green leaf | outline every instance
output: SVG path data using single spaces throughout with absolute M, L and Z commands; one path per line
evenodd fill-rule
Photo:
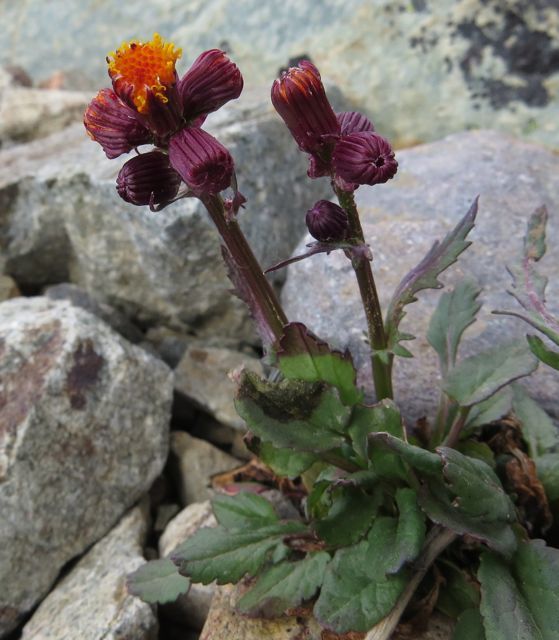
M 449 617 L 454 618 L 458 618 L 460 614 L 470 609 L 479 609 L 480 597 L 480 592 L 479 587 L 474 578 L 469 576 L 465 571 L 449 561 L 445 559 L 440 559 L 437 565 L 444 578 L 444 588 L 440 589 L 437 604 L 437 609 Z
M 427 335 L 427 340 L 437 353 L 439 357 L 440 368 L 444 378 L 455 363 L 458 347 L 463 333 L 475 320 L 476 315 L 482 305 L 476 300 L 481 290 L 474 281 L 463 280 L 457 284 L 450 293 L 443 293 L 440 297 L 437 307 L 431 319 Z
M 351 421 L 347 431 L 352 441 L 353 447 L 359 458 L 360 463 L 366 466 L 370 460 L 371 466 L 378 475 L 385 477 L 406 479 L 406 471 L 398 455 L 379 450 L 369 446 L 369 435 L 378 432 L 385 432 L 397 437 L 403 437 L 403 427 L 400 413 L 392 400 L 384 400 L 370 407 L 362 405 L 355 407 L 351 417 Z
M 405 314 L 404 307 L 417 300 L 416 294 L 420 291 L 428 288 L 437 289 L 443 286 L 438 279 L 439 275 L 457 260 L 458 257 L 471 243 L 465 239 L 473 227 L 477 213 L 477 197 L 467 213 L 453 230 L 445 236 L 442 242 L 436 242 L 420 263 L 405 276 L 398 286 L 388 308 L 385 325 L 389 349 L 393 350 L 396 344 L 402 340 L 402 335 L 397 331 L 401 321 Z
M 287 610 L 297 606 L 313 597 L 323 581 L 325 570 L 330 560 L 329 554 L 324 552 L 309 554 L 302 560 L 295 562 L 283 562 L 266 570 L 258 579 L 256 583 L 237 603 L 236 608 L 242 613 L 263 617 L 279 617 Z
M 394 548 L 394 555 L 387 569 L 387 573 L 394 574 L 398 572 L 403 565 L 416 559 L 420 552 L 425 538 L 426 527 L 424 515 L 419 506 L 416 492 L 408 488 L 401 488 L 396 491 L 396 503 L 398 507 L 399 515 Z
M 512 503 L 504 491 L 498 478 L 490 467 L 483 461 L 465 456 L 456 450 L 444 447 L 438 448 L 436 454 L 388 435 L 380 433 L 371 435 L 371 440 L 380 445 L 387 446 L 398 453 L 425 481 L 423 489 L 419 495 L 420 506 L 433 522 L 443 525 L 459 534 L 467 534 L 487 544 L 492 548 L 505 555 L 510 556 L 516 548 L 516 540 L 510 525 L 515 521 L 515 511 Z
M 539 337 L 532 335 L 527 335 L 527 341 L 532 352 L 540 361 L 556 370 L 559 370 L 559 353 L 548 348 L 545 344 Z
M 326 627 L 338 633 L 344 633 L 348 631 L 365 632 L 382 619 L 391 611 L 406 585 L 408 578 L 403 571 L 396 575 L 387 575 L 388 565 L 394 556 L 397 522 L 392 518 L 383 517 L 376 520 L 367 539 L 354 546 L 338 550 L 326 570 L 320 594 L 314 608 L 315 617 Z
M 181 574 L 189 576 L 193 581 L 207 584 L 216 579 L 219 584 L 236 583 L 245 575 L 256 575 L 264 563 L 283 546 L 282 540 L 285 535 L 303 532 L 306 528 L 302 523 L 289 522 L 270 525 L 247 531 L 229 530 L 222 526 L 201 529 L 174 551 L 171 558 L 178 567 Z
M 279 383 L 274 383 L 259 379 L 257 375 L 245 371 L 242 375 L 235 403 L 238 413 L 246 422 L 250 430 L 260 438 L 280 448 L 290 448 L 304 452 L 320 452 L 340 447 L 344 441 L 343 433 L 350 417 L 351 409 L 343 405 L 333 388 L 327 388 L 322 384 L 285 380 Z
M 491 640 L 544 640 L 538 628 L 527 603 L 520 593 L 506 563 L 496 555 L 487 552 L 482 554 L 478 574 L 481 585 L 481 592 L 482 596 L 480 608 L 487 637 Z
M 515 509 L 513 504 L 505 492 L 499 479 L 493 470 L 486 463 L 481 460 L 465 456 L 454 449 L 440 446 L 437 450 L 443 461 L 443 475 L 451 490 L 457 497 L 459 507 L 471 516 L 491 521 L 501 521 L 511 523 L 516 522 Z
M 509 384 L 495 393 L 486 400 L 474 405 L 469 412 L 466 424 L 465 429 L 472 429 L 476 427 L 483 426 L 501 418 L 509 413 L 512 407 L 512 390 Z
M 313 465 L 317 461 L 317 457 L 310 453 L 305 453 L 294 451 L 291 449 L 281 449 L 268 442 L 261 442 L 256 446 L 257 454 L 262 461 L 274 471 L 277 475 L 290 478 L 295 478 L 299 476 Z
M 330 349 L 327 343 L 317 338 L 302 323 L 290 323 L 284 327 L 284 332 L 280 342 L 280 349 L 277 354 L 279 362 L 278 367 L 286 378 L 311 382 L 325 382 L 337 388 L 343 403 L 347 405 L 354 405 L 361 401 L 363 393 L 356 388 L 356 372 L 351 355 L 348 350 L 344 353 Z
M 559 453 L 547 453 L 535 459 L 538 477 L 544 487 L 546 495 L 549 501 L 552 502 L 559 500 Z
M 457 444 L 456 449 L 465 456 L 483 461 L 486 464 L 494 470 L 496 466 L 495 457 L 494 453 L 487 443 L 478 441 L 473 439 L 465 439 L 467 440 L 462 440 Z
M 546 546 L 543 540 L 533 540 L 520 544 L 514 559 L 513 572 L 519 590 L 528 605 L 532 617 L 541 633 L 543 640 L 556 640 L 559 636 L 559 550 Z
M 442 486 L 437 487 L 435 482 L 429 482 L 429 492 L 424 492 L 421 497 L 421 503 L 428 516 L 435 522 L 447 527 L 460 534 L 467 534 L 482 541 L 503 555 L 511 556 L 516 547 L 516 539 L 510 526 L 517 519 L 514 506 L 504 490 L 498 478 L 490 467 L 483 461 L 465 456 L 454 449 L 441 447 L 437 450 L 443 462 L 443 472 L 446 488 L 452 495 L 448 495 Z
M 163 558 L 145 563 L 127 577 L 127 587 L 130 594 L 140 597 L 145 602 L 152 604 L 163 604 L 176 601 L 179 596 L 188 592 L 191 583 L 187 577 L 180 575 L 176 566 L 169 558 Z
M 371 445 L 390 449 L 396 453 L 406 462 L 418 471 L 424 474 L 431 475 L 440 476 L 442 469 L 442 462 L 438 455 L 420 447 L 410 444 L 402 440 L 387 433 L 375 433 L 370 435 Z
M 491 548 L 508 557 L 514 552 L 516 545 L 516 538 L 509 523 L 473 517 L 458 506 L 456 499 L 450 491 L 441 482 L 429 481 L 419 495 L 420 503 L 422 508 L 430 520 L 447 528 L 460 535 L 467 535 L 486 544 Z
M 483 624 L 483 620 L 480 612 L 478 608 L 473 608 L 464 611 L 459 617 L 456 624 L 453 635 L 452 640 L 486 640 Z
M 531 353 L 525 343 L 516 340 L 509 343 L 501 345 L 461 361 L 449 374 L 444 385 L 444 391 L 462 407 L 469 407 L 485 400 L 509 383 L 519 378 L 531 374 L 537 367 L 537 361 Z
M 337 488 L 332 491 L 332 503 L 327 515 L 323 518 L 315 521 L 314 528 L 318 536 L 331 547 L 351 545 L 361 539 L 368 531 L 382 501 L 382 497 L 379 493 L 373 497 L 354 487 L 347 486 Z
M 538 403 L 531 399 L 524 389 L 519 385 L 513 385 L 513 409 L 515 414 L 522 424 L 522 433 L 527 445 L 530 456 L 535 460 L 542 455 L 559 447 L 559 431 L 547 413 L 542 409 Z
M 270 502 L 264 498 L 255 494 L 247 492 L 242 492 L 234 496 L 220 495 L 216 495 L 212 500 L 212 508 L 218 523 L 227 529 L 242 529 L 246 527 L 261 527 L 271 524 L 275 524 L 278 520 L 278 516 Z
M 515 638 L 526 640 L 556 640 L 559 636 L 559 550 L 548 547 L 540 539 L 520 543 L 510 568 L 502 560 L 492 554 L 486 553 L 482 555 L 478 575 L 482 588 L 481 610 L 487 637 L 491 640 L 509 640 Z

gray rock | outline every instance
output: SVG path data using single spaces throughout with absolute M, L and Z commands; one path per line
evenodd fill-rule
M 559 220 L 556 213 L 559 209 L 559 157 L 541 147 L 494 132 L 483 131 L 455 135 L 438 142 L 399 152 L 397 156 L 400 166 L 396 179 L 374 188 L 361 187 L 356 193 L 366 236 L 374 253 L 373 267 L 384 310 L 401 278 L 423 257 L 435 239 L 441 239 L 466 212 L 476 194 L 480 194 L 480 209 L 476 227 L 470 236 L 474 243 L 441 279 L 448 287 L 465 276 L 475 277 L 483 288 L 481 299 L 484 305 L 478 320 L 467 332 L 460 354 L 465 356 L 515 337 L 522 340 L 529 327 L 517 319 L 491 315 L 493 309 L 515 309 L 515 301 L 505 293 L 511 282 L 504 265 L 515 262 L 520 254 L 528 217 L 538 205 L 547 204 L 551 215 L 548 227 L 548 254 L 541 263 L 541 270 L 549 276 L 548 299 L 552 311 L 559 309 Z M 329 256 L 320 255 L 290 266 L 283 296 L 288 317 L 305 323 L 318 335 L 334 344 L 351 347 L 359 367 L 368 367 L 368 350 L 364 341 L 364 317 L 350 264 L 339 251 Z M 417 336 L 417 340 L 406 344 L 415 355 L 415 359 L 395 359 L 395 396 L 411 423 L 423 415 L 433 416 L 439 377 L 436 356 L 424 337 L 440 293 L 433 290 L 419 293 L 419 301 L 409 306 L 401 328 Z M 557 374 L 542 365 L 526 384 L 531 392 L 554 416 L 559 417 Z
M 231 371 L 243 367 L 254 372 L 262 374 L 263 370 L 261 362 L 257 359 L 233 350 L 217 348 L 202 348 L 198 346 L 191 346 L 186 351 L 175 370 L 175 390 L 183 394 L 198 406 L 223 424 L 238 429 L 245 429 L 244 422 L 238 415 L 235 409 L 233 400 L 235 391 L 235 385 L 228 375 Z
M 142 341 L 144 336 L 141 331 L 130 322 L 123 314 L 106 304 L 97 300 L 90 294 L 76 285 L 68 283 L 62 283 L 62 284 L 50 286 L 44 292 L 45 297 L 54 300 L 68 300 L 75 306 L 79 307 L 98 317 L 109 325 L 112 329 L 126 338 L 129 342 L 138 343 Z
M 8 276 L 0 274 L 0 302 L 16 297 L 20 296 L 21 294 L 14 280 Z
M 80 124 L 41 140 L 0 153 L 0 267 L 23 285 L 35 286 L 70 281 L 103 298 L 144 327 L 163 324 L 178 330 L 255 341 L 253 328 L 241 301 L 226 293 L 230 288 L 221 257 L 218 237 L 203 207 L 194 199 L 183 200 L 157 214 L 123 202 L 115 192 L 115 177 L 124 159 L 108 161 L 98 145 L 89 140 Z M 305 179 L 306 164 L 272 110 L 267 92 L 247 93 L 242 102 L 228 106 L 208 119 L 208 127 L 231 151 L 236 161 L 241 189 L 248 199 L 247 209 L 240 212 L 240 221 L 257 255 L 265 266 L 289 255 L 304 229 L 304 212 L 324 192 L 325 186 L 315 180 L 309 188 Z
M 236 612 L 234 608 L 235 604 L 243 593 L 243 588 L 230 585 L 217 587 L 201 636 L 205 640 L 220 640 L 224 638 L 228 640 L 260 640 L 264 638 L 271 640 L 296 640 L 300 638 L 311 640 L 319 640 L 323 637 L 321 626 L 312 615 L 287 616 L 279 618 L 266 619 L 262 618 L 250 618 Z
M 80 77 L 90 79 L 92 89 L 107 82 L 105 54 L 119 46 L 123 39 L 149 38 L 155 30 L 186 49 L 178 70 L 183 71 L 201 50 L 218 46 L 227 49 L 240 66 L 248 86 L 259 84 L 270 86 L 280 67 L 287 66 L 290 59 L 311 56 L 326 77 L 338 84 L 354 102 L 369 111 L 378 127 L 401 146 L 440 138 L 449 133 L 477 127 L 497 127 L 548 144 L 559 146 L 559 108 L 556 59 L 559 34 L 559 9 L 556 0 L 489 2 L 482 0 L 397 1 L 339 0 L 286 0 L 281 4 L 257 0 L 189 2 L 178 0 L 156 0 L 148 4 L 107 2 L 102 5 L 93 0 L 76 3 L 31 1 L 4 3 L 2 19 L 5 27 L 0 34 L 1 61 L 22 63 L 38 81 L 56 71 L 79 72 Z
M 170 555 L 176 547 L 193 535 L 201 528 L 217 526 L 209 501 L 191 504 L 181 511 L 168 525 L 165 531 L 160 538 L 159 543 L 160 556 L 164 557 Z M 201 629 L 205 622 L 216 587 L 215 582 L 207 585 L 197 584 L 192 584 L 188 593 L 179 597 L 175 603 L 168 604 L 161 608 L 162 614 L 166 617 L 196 629 Z
M 62 566 L 104 535 L 115 522 L 150 486 L 162 469 L 167 456 L 172 388 L 171 372 L 163 363 L 139 348 L 129 344 L 94 316 L 65 302 L 36 298 L 17 298 L 0 304 L 0 538 L 0 636 L 7 631 L 48 592 Z
M 38 608 L 23 630 L 22 640 L 128 640 L 156 640 L 158 636 L 158 622 L 151 607 L 137 598 L 128 594 L 126 586 L 126 576 L 145 563 L 142 552 L 147 530 L 147 508 L 136 507 L 122 519 L 114 529 L 102 539 L 64 576 Z
M 91 97 L 86 93 L 74 91 L 51 90 L 22 87 L 7 87 L 0 91 L 0 146 L 3 147 L 27 141 L 39 139 L 65 128 L 72 123 L 83 120 L 83 113 Z
M 206 441 L 191 436 L 187 433 L 182 431 L 176 431 L 171 433 L 171 450 L 173 454 L 172 461 L 177 471 L 179 496 L 183 505 L 206 501 L 212 494 L 209 485 L 211 476 L 218 473 L 227 471 L 241 465 L 239 461 Z

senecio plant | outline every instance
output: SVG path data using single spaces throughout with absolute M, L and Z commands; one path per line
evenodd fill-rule
M 219 50 L 204 51 L 180 79 L 174 69 L 181 52 L 156 34 L 150 42 L 127 42 L 107 58 L 113 88 L 100 90 L 85 113 L 85 129 L 111 159 L 148 144 L 154 148 L 136 153 L 119 171 L 116 190 L 125 201 L 157 211 L 184 196 L 200 199 L 221 236 L 223 255 L 236 291 L 247 304 L 263 344 L 271 371 L 267 380 L 244 370 L 237 375 L 236 408 L 248 426 L 247 445 L 270 470 L 270 481 L 286 487 L 299 516 L 286 521 L 253 485 L 232 495 L 216 495 L 212 505 L 219 526 L 198 531 L 167 558 L 148 563 L 129 578 L 129 590 L 150 602 L 169 602 L 187 591 L 191 583 L 239 583 L 236 607 L 243 615 L 266 616 L 311 612 L 330 635 L 378 640 L 389 638 L 402 618 L 418 628 L 435 609 L 456 620 L 454 640 L 556 640 L 559 636 L 559 551 L 551 546 L 554 536 L 553 516 L 559 504 L 559 437 L 549 416 L 513 381 L 534 372 L 538 357 L 556 367 L 557 359 L 539 338 L 497 345 L 490 351 L 464 359 L 458 356 L 460 339 L 479 311 L 477 284 L 466 280 L 441 296 L 426 337 L 441 361 L 440 409 L 419 428 L 404 424 L 393 394 L 391 374 L 395 357 L 413 357 L 402 343 L 414 338 L 400 329 L 405 310 L 421 290 L 442 288 L 439 277 L 468 246 L 477 211 L 477 199 L 454 229 L 433 246 L 420 263 L 401 280 L 383 316 L 372 270 L 373 249 L 365 241 L 354 197 L 357 188 L 388 182 L 398 171 L 393 149 L 362 113 L 334 113 L 315 65 L 305 60 L 273 82 L 270 99 L 302 152 L 309 156 L 308 178 L 327 178 L 338 202 L 318 201 L 306 214 L 307 227 L 315 239 L 306 252 L 272 268 L 322 252 L 342 251 L 354 269 L 367 324 L 375 396 L 358 386 L 351 354 L 334 350 L 300 323 L 288 319 L 236 221 L 245 200 L 237 186 L 233 159 L 225 147 L 202 128 L 207 115 L 239 96 L 244 83 L 237 67 Z M 528 314 L 525 319 L 557 343 L 557 325 L 542 301 L 545 281 L 533 268 L 544 252 L 545 214 L 539 211 L 530 223 L 521 267 L 512 271 L 516 281 L 512 292 Z

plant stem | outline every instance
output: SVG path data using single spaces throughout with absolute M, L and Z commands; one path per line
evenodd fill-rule
M 457 415 L 452 424 L 448 434 L 446 438 L 443 443 L 443 446 L 450 447 L 455 447 L 458 442 L 460 435 L 461 431 L 465 424 L 471 407 L 461 407 Z
M 437 525 L 429 532 L 421 553 L 415 564 L 417 569 L 389 614 L 367 633 L 364 640 L 389 640 L 399 622 L 401 617 L 411 598 L 432 564 L 442 552 L 458 536 L 453 532 Z
M 247 241 L 236 219 L 226 215 L 223 202 L 219 196 L 205 196 L 201 199 L 217 229 L 220 234 L 226 250 L 224 257 L 230 269 L 230 276 L 240 296 L 248 305 L 264 344 L 268 346 L 276 346 L 283 334 L 283 327 L 289 322 L 274 290 L 264 274 L 262 269 Z
M 348 252 L 352 259 L 352 264 L 358 284 L 367 321 L 369 340 L 371 348 L 371 358 L 373 378 L 376 393 L 377 401 L 393 397 L 392 381 L 389 364 L 382 361 L 377 352 L 385 350 L 387 345 L 380 303 L 371 266 L 371 260 L 364 255 L 355 256 Z M 349 239 L 356 247 L 366 247 L 364 236 L 353 194 L 334 187 L 335 192 L 341 206 L 347 213 L 349 225 L 348 231 Z
M 441 389 L 439 397 L 439 403 L 433 431 L 430 440 L 430 447 L 433 448 L 441 443 L 444 437 L 449 416 L 450 404 L 448 396 Z

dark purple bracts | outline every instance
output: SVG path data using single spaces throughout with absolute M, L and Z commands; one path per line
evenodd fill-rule
M 364 131 L 344 136 L 337 144 L 333 156 L 333 164 L 336 175 L 348 184 L 361 185 L 365 184 L 372 185 L 386 182 L 396 174 L 398 165 L 391 146 L 388 141 L 381 136 L 371 131 Z
M 102 89 L 88 106 L 84 115 L 84 125 L 89 136 L 100 144 L 108 158 L 112 159 L 130 151 L 134 148 L 152 142 L 152 136 L 148 130 L 139 120 L 135 111 L 123 103 L 111 89 Z
M 318 200 L 312 208 L 307 211 L 306 218 L 306 224 L 309 231 L 313 237 L 321 242 L 340 242 L 344 240 L 346 236 L 348 225 L 348 220 L 346 212 L 338 205 L 326 200 Z
M 373 123 L 364 115 L 359 112 L 343 112 L 337 114 L 337 118 L 340 125 L 340 132 L 342 136 L 348 135 L 352 133 L 367 131 L 374 131 Z
M 168 203 L 174 199 L 178 192 L 181 182 L 181 178 L 175 170 L 170 166 L 168 156 L 164 153 L 157 151 L 153 151 L 136 156 L 126 162 L 121 169 L 117 178 L 117 191 L 124 200 L 135 205 L 155 205 Z
M 179 82 L 178 89 L 183 107 L 183 116 L 186 121 L 190 122 L 202 115 L 204 116 L 218 109 L 229 101 L 238 98 L 243 88 L 243 78 L 237 66 L 221 50 L 213 49 L 201 54 Z
M 338 120 L 328 100 L 318 70 L 310 61 L 301 61 L 298 66 L 291 68 L 273 83 L 271 94 L 272 102 L 277 112 L 281 116 L 301 150 L 312 155 L 309 167 L 309 176 L 313 178 L 330 174 L 330 159 L 333 148 L 340 131 Z
M 231 184 L 234 167 L 233 160 L 227 149 L 208 133 L 198 128 L 186 128 L 172 137 L 169 146 L 169 157 L 171 165 L 179 174 L 194 194 L 199 196 L 205 194 L 214 195 L 228 188 Z
M 115 158 L 143 144 L 155 144 L 155 150 L 131 159 L 123 167 L 118 176 L 117 190 L 123 199 L 137 205 L 158 205 L 160 209 L 175 199 L 179 192 L 181 179 L 190 187 L 178 197 L 215 195 L 231 186 L 234 169 L 233 159 L 225 147 L 200 128 L 207 115 L 241 94 L 243 79 L 237 66 L 220 50 L 212 49 L 201 54 L 180 80 L 175 70 L 175 64 L 182 51 L 155 34 L 149 42 L 132 41 L 124 44 L 107 58 L 113 89 L 102 89 L 86 109 L 83 123 L 91 138 L 100 144 L 109 158 Z M 232 216 L 245 200 L 234 184 L 234 197 L 226 203 Z

